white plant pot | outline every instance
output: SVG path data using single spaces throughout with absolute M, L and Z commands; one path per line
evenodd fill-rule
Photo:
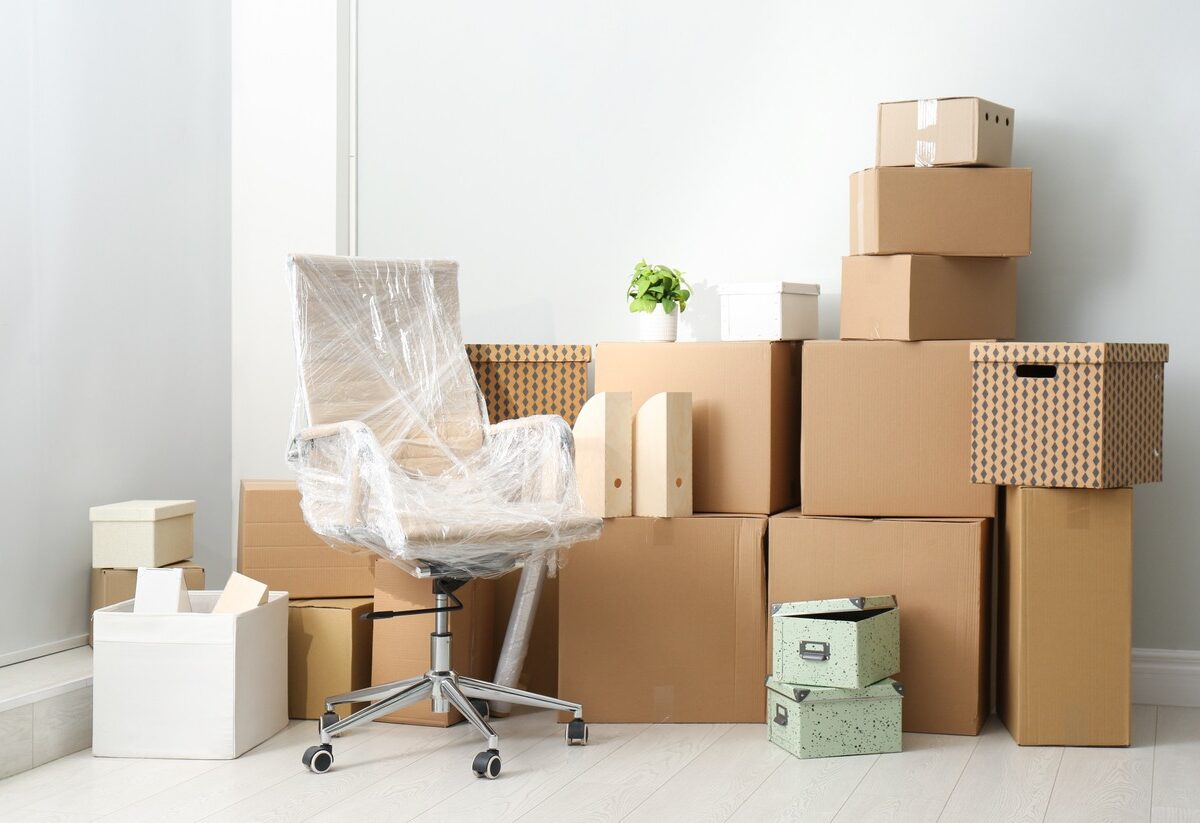
M 640 340 L 644 342 L 673 342 L 677 339 L 678 321 L 678 307 L 669 313 L 663 311 L 661 305 L 651 313 L 639 312 L 640 332 Z

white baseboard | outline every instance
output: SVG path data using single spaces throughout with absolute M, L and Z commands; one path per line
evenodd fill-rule
M 53 654 L 86 645 L 88 641 L 88 635 L 84 634 L 61 640 L 0 655 L 0 667 Z
M 1132 699 L 1134 703 L 1174 706 L 1200 707 L 1200 651 L 1153 649 L 1134 649 L 1132 664 Z

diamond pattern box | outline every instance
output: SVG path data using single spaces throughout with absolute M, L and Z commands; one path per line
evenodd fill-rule
M 972 418 L 971 476 L 974 483 L 1037 487 L 1114 488 L 1162 480 L 1162 433 L 1164 365 L 1168 357 L 1167 344 L 1077 343 L 1006 343 L 978 342 L 971 344 L 972 376 Z
M 489 421 L 494 424 L 501 421 L 539 414 L 559 414 L 572 426 L 587 398 L 587 365 L 591 358 L 591 346 L 579 344 L 552 345 L 548 344 L 466 344 L 466 351 L 486 402 Z

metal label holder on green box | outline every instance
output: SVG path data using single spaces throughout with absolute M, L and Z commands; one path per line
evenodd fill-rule
M 861 689 L 798 686 L 767 677 L 767 720 L 769 740 L 797 757 L 808 758 L 895 752 L 901 751 L 902 739 L 901 729 L 903 685 L 889 678 Z
M 772 661 L 774 678 L 783 683 L 857 689 L 869 686 L 900 671 L 899 632 L 899 612 L 894 595 L 780 603 L 772 605 Z

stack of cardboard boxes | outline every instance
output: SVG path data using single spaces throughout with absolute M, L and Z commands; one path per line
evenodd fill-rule
M 376 622 L 360 619 L 367 611 L 430 608 L 434 600 L 430 581 L 418 580 L 367 551 L 336 550 L 306 526 L 300 506 L 300 494 L 293 481 L 244 480 L 240 496 L 238 571 L 291 595 L 289 614 L 289 715 L 295 718 L 318 718 L 324 710 L 324 699 L 331 695 L 424 673 L 429 667 L 429 635 L 433 630 L 433 616 L 405 617 Z M 470 344 L 466 350 L 483 391 L 491 422 L 537 414 L 560 414 L 572 422 L 586 399 L 590 347 L 577 345 L 508 345 Z M 494 580 L 476 580 L 456 592 L 466 608 L 449 616 L 454 638 L 454 666 L 460 674 L 490 679 L 512 605 L 518 574 Z M 557 580 L 549 580 L 542 597 L 521 686 L 553 695 L 557 678 Z M 448 725 L 462 718 L 456 713 L 434 714 L 426 702 L 382 718 L 386 721 L 427 725 Z
M 989 713 L 989 608 L 992 524 L 998 501 L 994 485 L 973 484 L 970 472 L 971 370 L 969 352 L 971 339 L 1014 336 L 1016 323 L 1016 258 L 1030 250 L 1031 171 L 1009 168 L 1013 111 L 974 97 L 880 105 L 876 167 L 852 175 L 850 187 L 851 255 L 843 260 L 841 340 L 805 343 L 802 400 L 801 508 L 771 519 L 769 599 L 773 602 L 840 597 L 850 592 L 894 592 L 902 610 L 900 679 L 905 683 L 904 729 L 911 732 L 976 734 Z
M 768 666 L 765 543 L 768 515 L 798 504 L 800 344 L 792 342 L 713 342 L 709 343 L 602 343 L 596 348 L 596 391 L 631 392 L 633 409 L 658 392 L 691 392 L 693 416 L 693 516 L 668 518 L 623 517 L 607 520 L 600 540 L 571 547 L 560 575 L 559 626 L 559 685 L 561 696 L 582 703 L 591 722 L 762 722 L 766 711 L 763 683 Z
M 120 503 L 91 507 L 90 512 L 93 535 L 92 567 L 90 593 L 91 611 L 132 599 L 135 591 L 138 567 L 175 567 L 183 569 L 183 581 L 189 590 L 203 590 L 205 586 L 205 569 L 193 561 L 195 500 L 134 500 Z M 89 645 L 94 642 L 94 631 L 89 623 Z

